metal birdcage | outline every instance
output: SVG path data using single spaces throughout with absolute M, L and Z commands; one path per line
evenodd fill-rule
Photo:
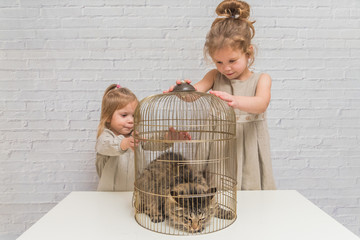
M 223 229 L 233 223 L 236 218 L 236 194 L 237 164 L 235 143 L 236 139 L 236 124 L 234 111 L 226 102 L 210 94 L 198 92 L 189 84 L 183 83 L 174 88 L 173 92 L 151 96 L 142 100 L 135 111 L 134 121 L 135 123 L 134 134 L 137 145 L 135 149 L 135 184 L 134 193 L 135 219 L 141 226 L 156 232 L 174 235 L 189 235 L 209 233 Z

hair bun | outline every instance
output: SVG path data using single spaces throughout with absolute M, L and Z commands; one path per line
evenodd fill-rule
M 250 5 L 243 1 L 233 0 L 224 0 L 224 1 L 220 3 L 216 9 L 216 14 L 217 12 L 218 16 L 223 16 L 228 18 L 232 17 L 242 19 L 248 19 L 250 15 Z

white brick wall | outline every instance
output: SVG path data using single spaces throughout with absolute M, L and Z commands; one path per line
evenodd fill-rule
M 189 78 L 196 82 L 212 67 L 203 60 L 202 51 L 205 36 L 215 15 L 213 11 L 220 1 L 198 0 L 169 1 L 165 0 L 85 0 L 2 0 L 0 4 L 0 200 L 0 239 L 14 239 L 28 228 L 69 193 L 76 190 L 94 190 L 97 183 L 95 168 L 94 146 L 102 93 L 110 83 L 119 83 L 133 90 L 140 99 L 168 88 L 177 79 Z M 296 189 L 360 237 L 360 19 L 360 2 L 356 0 L 309 0 L 295 1 L 280 0 L 264 1 L 251 1 L 253 17 L 256 21 L 256 36 L 254 41 L 259 48 L 254 70 L 268 72 L 273 78 L 272 101 L 268 112 L 274 170 L 278 189 Z

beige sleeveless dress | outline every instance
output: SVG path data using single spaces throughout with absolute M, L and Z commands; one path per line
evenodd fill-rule
M 261 114 L 252 114 L 235 109 L 237 125 L 236 133 L 237 141 L 237 151 L 238 167 L 237 188 L 243 190 L 271 190 L 276 189 L 273 173 L 272 166 L 270 148 L 270 142 L 267 123 L 266 120 L 266 112 Z M 246 80 L 230 80 L 223 75 L 218 73 L 215 79 L 214 84 L 212 89 L 218 91 L 223 91 L 233 95 L 242 96 L 255 96 L 256 88 L 261 73 L 254 73 Z

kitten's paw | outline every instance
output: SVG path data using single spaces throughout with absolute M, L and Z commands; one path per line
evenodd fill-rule
M 150 216 L 151 221 L 155 223 L 163 222 L 165 219 L 166 218 L 162 215 L 154 215 Z
M 224 219 L 226 219 L 230 220 L 235 218 L 235 214 L 231 211 L 226 211 L 225 214 Z
M 229 220 L 234 219 L 236 215 L 232 211 L 221 209 L 223 208 L 218 208 L 217 217 L 221 219 L 225 219 Z

